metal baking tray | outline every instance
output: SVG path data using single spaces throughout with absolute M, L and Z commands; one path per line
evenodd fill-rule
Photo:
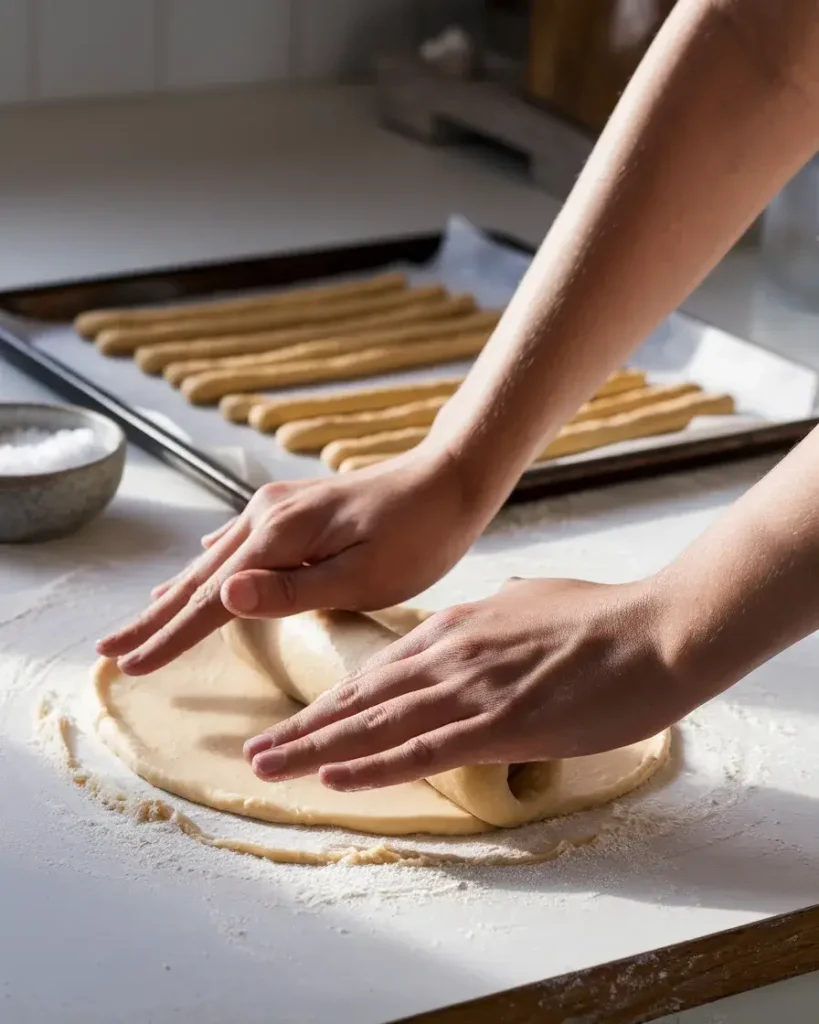
M 208 455 L 208 447 L 215 444 L 272 449 L 276 443 L 244 427 L 225 423 L 215 408 L 192 410 L 184 398 L 163 381 L 144 377 L 146 385 L 161 390 L 164 416 L 182 424 L 189 441 L 147 419 L 139 409 L 155 407 L 150 394 L 134 391 L 135 374 L 142 378 L 131 361 L 104 358 L 89 343 L 80 341 L 69 326 L 77 314 L 90 308 L 162 303 L 226 293 L 304 285 L 328 278 L 376 271 L 401 262 L 421 267 L 431 261 L 442 244 L 444 234 L 424 234 L 226 262 L 203 263 L 0 292 L 0 354 L 70 400 L 104 410 L 125 426 L 132 441 L 200 481 L 238 508 L 248 499 L 249 487 Z M 813 415 L 773 422 L 739 423 L 737 428 L 715 434 L 682 433 L 664 438 L 661 444 L 632 442 L 627 450 L 605 449 L 539 465 L 524 472 L 509 501 L 522 501 L 788 450 L 819 422 Z M 277 479 L 305 475 L 305 460 L 319 467 L 318 461 L 280 453 L 274 473 Z M 532 249 L 501 233 L 487 233 L 493 241 L 530 256 Z M 686 330 L 693 333 L 717 330 L 686 316 Z M 752 352 L 753 343 L 736 340 Z

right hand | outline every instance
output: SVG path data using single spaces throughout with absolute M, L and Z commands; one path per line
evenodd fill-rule
M 334 478 L 266 484 L 257 492 L 243 513 L 205 541 L 206 551 L 178 576 L 154 592 L 154 601 L 134 622 L 97 643 L 99 654 L 117 659 L 123 672 L 141 676 L 164 666 L 235 616 L 255 618 L 281 617 L 312 609 L 376 610 L 413 597 L 435 582 L 461 558 L 495 510 L 469 500 L 452 457 L 420 447 L 369 469 Z

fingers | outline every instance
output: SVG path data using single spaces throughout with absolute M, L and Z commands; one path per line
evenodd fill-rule
M 419 781 L 434 775 L 475 761 L 478 756 L 487 757 L 481 737 L 485 734 L 484 723 L 477 719 L 469 719 L 446 724 L 424 733 L 416 733 L 394 747 L 343 763 L 327 764 L 319 769 L 319 780 L 330 789 L 349 792 Z
M 221 599 L 227 609 L 236 617 L 258 618 L 281 617 L 316 608 L 354 608 L 358 602 L 358 587 L 362 576 L 357 568 L 357 548 L 350 548 L 318 564 L 290 569 L 249 569 L 237 573 L 225 581 L 221 591 Z
M 449 702 L 435 688 L 413 692 L 378 704 L 352 717 L 330 724 L 291 743 L 262 752 L 254 757 L 251 765 L 256 775 L 266 781 L 282 780 L 316 773 L 323 765 L 356 760 L 376 752 L 393 749 L 446 723 Z
M 291 743 L 331 724 L 370 710 L 381 703 L 429 685 L 430 680 L 425 677 L 421 668 L 402 661 L 381 670 L 375 678 L 368 674 L 360 674 L 345 681 L 327 692 L 318 700 L 295 715 L 273 727 L 262 734 L 247 741 L 244 748 L 245 757 L 249 762 L 265 751 Z
M 216 530 L 203 536 L 200 542 L 202 547 L 206 550 L 210 548 L 235 525 L 239 517 L 235 516 Z
M 134 622 L 97 643 L 97 652 L 106 657 L 119 657 L 134 652 L 154 634 L 165 626 L 193 599 L 197 605 L 206 605 L 208 584 L 213 575 L 241 546 L 247 536 L 247 527 L 239 522 L 174 581 L 168 587 L 158 599 Z M 120 667 L 127 668 L 124 658 Z

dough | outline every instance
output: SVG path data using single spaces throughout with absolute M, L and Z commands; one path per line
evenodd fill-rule
M 251 394 L 225 395 L 219 403 L 219 409 L 223 417 L 230 422 L 237 423 L 247 423 L 250 412 L 254 406 L 265 401 L 266 397 L 262 394 Z
M 251 365 L 261 357 L 274 356 L 277 352 L 303 344 L 338 340 L 370 333 L 377 339 L 381 332 L 408 328 L 418 330 L 417 323 L 468 315 L 474 311 L 474 303 L 470 296 L 447 297 L 436 293 L 430 296 L 416 293 L 415 301 L 393 306 L 385 310 L 349 317 L 330 323 L 311 324 L 286 329 L 276 328 L 247 333 L 223 334 L 197 339 L 142 345 L 135 351 L 135 358 L 140 368 L 149 373 L 162 372 L 172 384 L 179 371 L 167 372 L 173 364 L 193 362 L 203 364 L 200 369 L 225 368 L 235 365 Z
M 587 808 L 610 801 L 643 783 L 665 760 L 670 742 L 667 733 L 610 753 L 568 761 L 519 766 L 490 765 L 465 768 L 443 773 L 423 782 L 360 793 L 338 793 L 325 789 L 315 776 L 278 784 L 258 781 L 242 758 L 243 741 L 293 713 L 302 701 L 314 699 L 398 636 L 423 616 L 411 610 L 390 610 L 370 616 L 347 613 L 311 613 L 282 620 L 236 620 L 165 668 L 147 677 L 124 677 L 113 662 L 101 660 L 94 673 L 101 710 L 97 727 L 104 742 L 138 774 L 161 788 L 212 807 L 268 821 L 301 824 L 339 825 L 381 835 L 400 835 L 418 832 L 452 835 L 472 834 Z
M 463 381 L 462 376 L 429 381 L 327 393 L 311 396 L 287 399 L 272 399 L 263 395 L 258 409 L 254 409 L 249 417 L 251 425 L 261 432 L 274 431 L 287 422 L 329 415 L 383 409 L 426 398 L 452 396 Z M 234 399 L 240 396 L 228 396 L 222 401 L 227 401 L 227 397 Z
M 297 344 L 280 347 L 276 346 L 267 350 L 214 359 L 184 360 L 165 364 L 163 375 L 167 381 L 179 387 L 185 377 L 211 370 L 218 371 L 266 366 L 273 362 L 289 362 L 343 355 L 376 346 L 408 344 L 473 331 L 483 319 L 484 314 L 465 315 L 458 298 L 441 304 L 423 303 L 402 311 L 402 316 L 393 318 L 392 322 L 378 325 L 371 323 L 363 324 L 358 331 L 346 330 L 333 336 L 315 337 Z M 164 346 L 149 346 L 160 361 L 167 357 L 161 350 Z M 137 352 L 138 361 L 144 349 Z
M 703 395 L 696 392 L 606 419 L 591 420 L 570 424 L 562 430 L 558 436 L 541 455 L 539 459 L 548 459 L 582 452 L 618 442 L 680 431 L 686 427 L 696 416 L 731 414 L 734 410 L 734 401 L 729 395 Z
M 100 332 L 95 339 L 96 346 L 106 355 L 131 354 L 143 345 L 171 343 L 237 334 L 247 334 L 267 330 L 284 329 L 310 323 L 320 324 L 355 318 L 398 308 L 445 294 L 445 290 L 439 285 L 411 290 L 393 290 L 382 294 L 346 297 L 337 301 L 311 304 L 301 303 L 223 316 L 204 315 L 199 317 L 169 322 L 111 329 Z
M 333 441 L 324 446 L 321 452 L 321 459 L 329 468 L 336 469 L 347 459 L 363 455 L 384 454 L 396 454 L 413 448 L 425 438 L 428 432 L 428 427 L 408 427 L 403 429 L 383 432 L 344 440 Z
M 734 410 L 734 401 L 729 395 L 703 395 L 695 385 L 682 385 L 666 389 L 644 389 L 656 391 L 648 405 L 642 396 L 630 406 L 630 411 L 611 416 L 613 408 L 630 394 L 599 400 L 607 405 L 609 414 L 606 418 L 576 419 L 569 423 L 536 461 L 541 461 L 595 449 L 617 442 L 681 431 L 697 416 L 731 414 Z M 330 467 L 345 473 L 371 465 L 414 447 L 422 441 L 428 431 L 424 428 L 406 428 L 399 430 L 327 443 L 321 453 L 322 461 Z M 677 394 L 677 398 L 668 398 L 667 394 L 655 394 L 663 390 Z M 595 401 L 583 406 L 584 410 L 599 403 Z
M 440 397 L 425 399 L 399 406 L 367 412 L 343 414 L 291 421 L 278 429 L 276 439 L 281 447 L 290 452 L 307 452 L 316 451 L 333 441 L 349 439 L 410 427 L 429 427 L 448 398 Z
M 593 399 L 583 404 L 572 418 L 571 423 L 576 423 L 588 420 L 602 419 L 654 405 L 658 403 L 682 396 L 696 393 L 702 390 L 698 385 L 691 383 L 679 383 L 681 384 L 648 386 Z
M 407 288 L 407 277 L 401 273 L 386 273 L 371 278 L 296 289 L 273 294 L 257 295 L 177 305 L 158 307 L 93 310 L 82 313 L 74 321 L 75 330 L 84 338 L 95 338 L 102 330 L 192 319 L 192 317 L 229 315 L 273 307 L 278 308 L 294 304 L 336 300 L 340 298 L 382 293 Z
M 375 375 L 382 372 L 454 362 L 477 356 L 487 342 L 490 331 L 488 326 L 481 331 L 457 336 L 419 342 L 406 346 L 375 347 L 340 356 L 237 370 L 204 372 L 185 379 L 181 388 L 184 395 L 194 404 L 212 404 L 228 393 L 282 388 L 305 384 L 315 384 L 325 381 L 344 380 Z

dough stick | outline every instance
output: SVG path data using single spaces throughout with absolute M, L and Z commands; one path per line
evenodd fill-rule
M 646 376 L 644 372 L 633 370 L 620 370 L 610 377 L 595 394 L 596 399 L 646 386 Z
M 576 423 L 588 420 L 602 419 L 643 408 L 679 397 L 700 392 L 701 388 L 692 382 L 672 385 L 656 386 L 634 389 L 599 398 L 595 398 L 581 406 L 570 422 Z
M 162 324 L 136 326 L 103 331 L 96 337 L 96 345 L 106 355 L 128 355 L 144 345 L 167 343 L 243 334 L 315 324 L 325 324 L 407 306 L 441 297 L 446 294 L 442 287 L 433 285 L 412 290 L 397 290 L 380 295 L 356 297 L 332 302 L 310 304 L 302 303 L 264 311 L 217 316 L 204 316 Z
M 272 399 L 266 396 L 251 409 L 249 416 L 250 425 L 261 432 L 272 432 L 282 425 L 291 421 L 343 413 L 382 409 L 434 397 L 447 397 L 455 393 L 462 382 L 462 376 L 435 380 L 382 387 L 343 391 L 291 399 Z
M 212 404 L 224 395 L 235 392 L 283 388 L 335 380 L 344 380 L 372 376 L 380 373 L 422 366 L 431 366 L 468 359 L 479 353 L 487 341 L 487 336 L 484 332 L 458 337 L 425 341 L 411 345 L 374 348 L 331 358 L 278 364 L 241 371 L 233 370 L 207 372 L 187 378 L 180 389 L 193 404 Z
M 235 423 L 247 423 L 250 412 L 255 405 L 265 401 L 265 395 L 251 394 L 226 395 L 221 399 L 219 404 L 220 412 L 226 420 Z
M 342 473 L 350 472 L 383 462 L 393 457 L 395 453 L 387 453 L 385 454 L 378 454 L 351 456 L 343 460 L 338 467 L 337 472 Z
M 138 350 L 136 358 L 141 367 L 149 373 L 164 364 L 163 376 L 177 387 L 185 377 L 208 370 L 216 370 L 251 367 L 266 363 L 338 354 L 363 348 L 392 344 L 404 344 L 418 340 L 464 333 L 483 328 L 489 331 L 496 325 L 499 315 L 485 312 L 471 312 L 456 305 L 457 300 L 452 300 L 452 304 L 419 304 L 411 309 L 398 311 L 383 319 L 368 318 L 340 324 L 331 331 L 310 329 L 301 332 L 302 340 L 292 341 L 297 332 L 288 332 L 291 342 L 283 347 L 280 343 L 284 338 L 280 331 L 275 345 L 271 345 L 260 335 L 247 335 L 240 339 L 226 339 L 224 343 L 204 341 L 193 343 L 204 352 L 206 346 L 228 348 L 227 341 L 234 348 L 250 349 L 245 338 L 250 340 L 254 348 L 237 355 L 230 354 L 217 358 L 170 358 L 173 354 L 162 349 L 179 349 L 185 344 L 152 346 Z M 265 349 L 258 350 L 262 344 L 268 345 Z
M 696 393 L 683 396 L 608 418 L 575 422 L 566 426 L 536 462 L 595 449 L 620 441 L 637 439 L 682 430 L 698 415 L 722 415 L 734 412 L 734 400 L 728 395 L 713 396 Z M 419 429 L 419 434 L 402 431 L 330 444 L 323 449 L 321 457 L 326 464 L 341 471 L 347 472 L 373 464 L 381 459 L 409 449 L 420 443 L 425 433 Z
M 574 454 L 604 446 L 617 442 L 679 431 L 685 428 L 698 415 L 724 415 L 734 412 L 734 401 L 730 396 L 692 394 L 606 419 L 585 421 L 567 426 L 541 455 L 538 461 Z
M 429 427 L 447 398 L 443 396 L 425 399 L 399 406 L 366 412 L 342 414 L 288 422 L 277 430 L 276 439 L 281 447 L 292 452 L 302 452 L 317 451 L 331 442 L 360 437 L 410 427 Z
M 363 437 L 332 441 L 321 450 L 321 460 L 332 469 L 336 469 L 347 459 L 358 455 L 395 454 L 412 449 L 425 438 L 428 432 L 428 427 L 409 427 L 403 429 L 384 432 Z
M 360 336 L 352 336 L 305 343 L 240 360 L 240 358 L 209 362 L 199 373 L 210 372 L 225 372 L 264 369 L 278 364 L 319 360 L 347 355 L 374 348 L 402 347 L 432 340 L 443 340 L 477 332 L 475 325 L 460 319 L 454 322 L 430 322 L 422 324 L 414 331 L 387 331 Z M 197 375 L 187 373 L 179 383 L 180 387 L 187 377 Z M 484 329 L 484 336 L 487 341 L 491 333 Z
M 74 320 L 74 327 L 83 338 L 94 338 L 104 330 L 183 320 L 198 316 L 213 316 L 246 312 L 270 308 L 279 308 L 295 304 L 331 301 L 345 297 L 373 295 L 406 288 L 407 282 L 406 275 L 399 273 L 389 273 L 362 280 L 356 280 L 322 286 L 296 289 L 275 293 L 160 307 L 92 310 L 81 314 Z

